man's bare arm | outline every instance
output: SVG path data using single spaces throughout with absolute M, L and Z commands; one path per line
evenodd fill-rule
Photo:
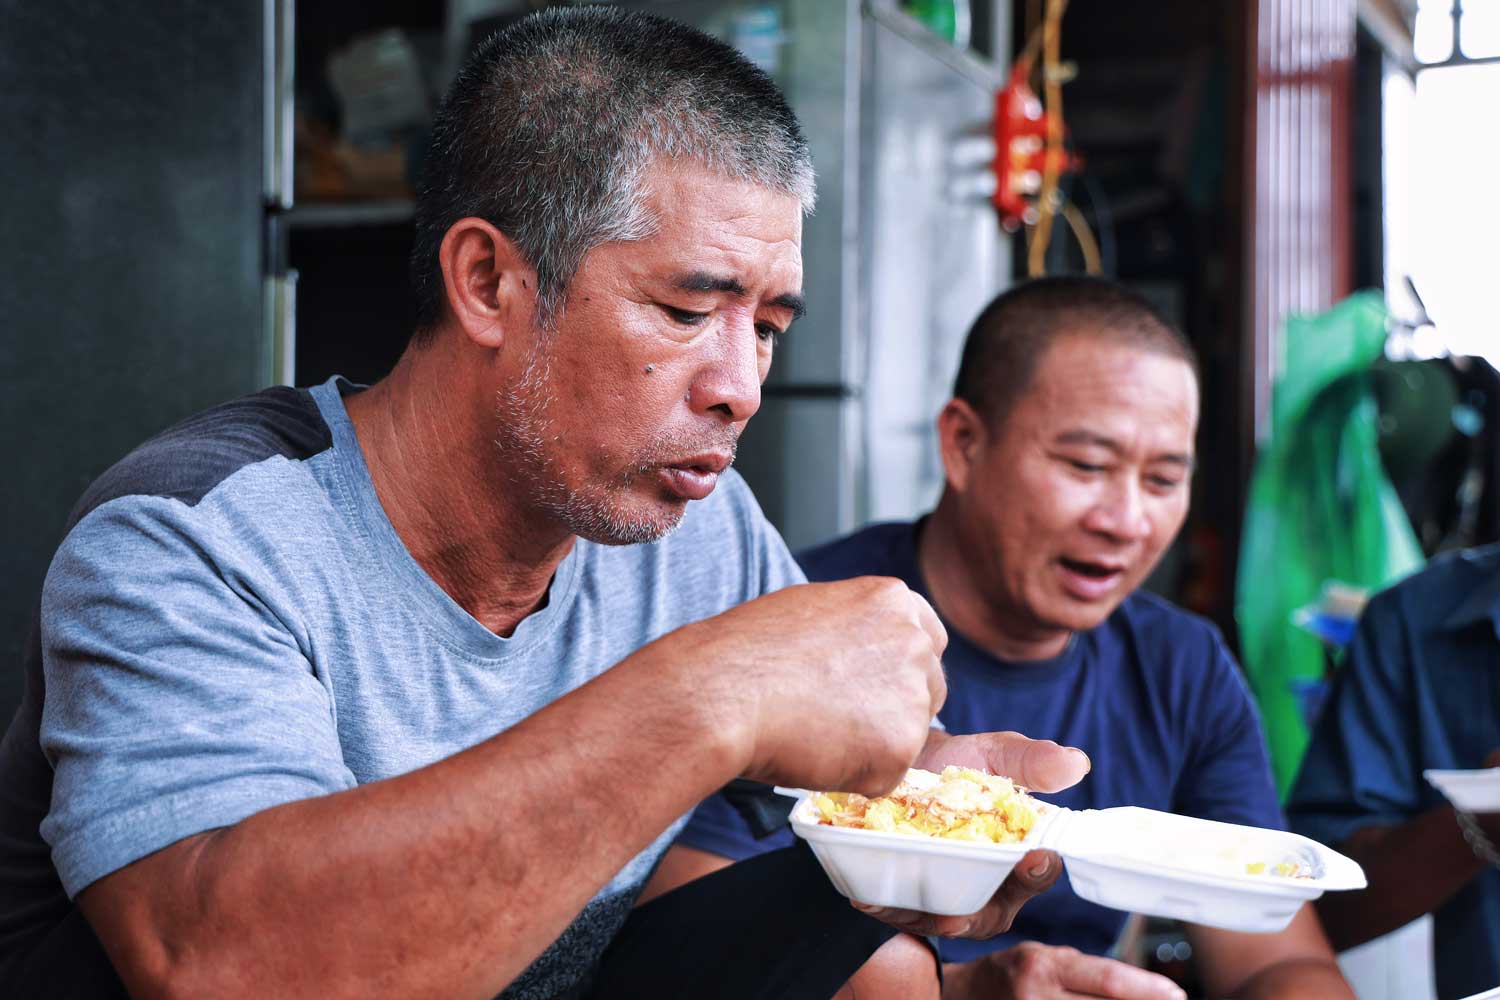
M 1340 850 L 1363 866 L 1368 882 L 1366 890 L 1325 894 L 1315 904 L 1335 949 L 1341 951 L 1395 930 L 1421 915 L 1437 910 L 1484 868 L 1464 839 L 1452 806 L 1444 805 L 1432 809 L 1406 823 L 1394 826 L 1372 826 L 1359 830 L 1338 846 Z
M 173 845 L 93 884 L 78 899 L 126 983 L 140 996 L 313 995 L 494 996 L 562 932 L 600 887 L 678 814 L 742 767 L 738 749 L 714 719 L 657 685 L 668 679 L 623 666 L 491 740 L 416 772 L 331 795 L 271 808 L 236 825 Z
M 1275 934 L 1251 934 L 1190 925 L 1187 932 L 1194 951 L 1194 961 L 1208 997 L 1233 997 L 1237 1000 L 1355 1000 L 1355 995 L 1342 976 L 1333 952 L 1312 908 L 1304 905 L 1285 930 Z
M 127 985 L 139 996 L 494 996 L 559 935 L 603 884 L 677 817 L 736 774 L 881 792 L 893 786 L 923 743 L 929 718 L 942 701 L 940 630 L 926 605 L 896 583 L 866 579 L 779 592 L 658 640 L 573 693 L 476 747 L 414 772 L 336 794 L 270 808 L 230 828 L 189 838 L 101 879 L 78 899 Z M 820 705 L 820 727 L 807 727 L 798 707 Z

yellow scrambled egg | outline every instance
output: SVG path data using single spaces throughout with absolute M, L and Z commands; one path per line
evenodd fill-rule
M 1265 862 L 1252 862 L 1245 865 L 1246 873 L 1254 875 L 1267 874 L 1277 877 L 1290 878 L 1310 879 L 1314 877 L 1312 871 L 1304 864 L 1297 862 L 1281 862 L 1274 865 L 1269 865 Z
M 949 766 L 940 775 L 912 768 L 900 785 L 888 795 L 873 799 L 854 793 L 818 793 L 811 798 L 823 824 L 828 825 L 974 841 L 1013 843 L 1024 839 L 1039 817 L 1034 799 L 1008 778 L 991 775 L 974 769 Z

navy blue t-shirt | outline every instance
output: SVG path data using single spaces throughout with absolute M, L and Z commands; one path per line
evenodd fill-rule
M 1488 753 L 1500 746 L 1500 544 L 1436 558 L 1428 568 L 1374 597 L 1362 614 L 1356 634 L 1315 729 L 1287 807 L 1295 831 L 1335 846 L 1366 826 L 1403 826 L 1446 800 L 1423 776 L 1424 769 L 1479 769 Z M 1479 993 L 1500 983 L 1500 871 L 1488 867 L 1435 910 L 1433 930 L 1436 993 L 1443 1000 Z
M 1213 625 L 1154 596 L 1137 592 L 1097 628 L 1075 635 L 1062 655 L 1044 662 L 1004 662 L 976 647 L 947 623 L 950 641 L 943 659 L 950 693 L 939 718 L 953 734 L 1012 730 L 1084 749 L 1092 758 L 1093 770 L 1077 787 L 1042 798 L 1073 809 L 1137 805 L 1215 820 L 1276 828 L 1283 827 L 1257 714 L 1240 672 Z M 987 941 L 942 940 L 939 947 L 945 961 L 964 961 L 1027 940 L 1074 947 L 1092 954 L 1107 953 L 1120 933 L 1127 914 L 1086 902 L 1074 894 L 1064 875 L 1051 890 L 1025 904 L 1010 932 Z M 917 523 L 876 525 L 797 556 L 811 581 L 867 575 L 893 576 L 928 597 L 916 560 Z M 784 826 L 759 841 L 737 811 L 720 794 L 702 803 L 677 842 L 736 860 L 793 843 L 793 834 Z

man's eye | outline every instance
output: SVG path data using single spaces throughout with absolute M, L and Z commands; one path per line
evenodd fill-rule
M 1068 459 L 1067 461 L 1069 465 L 1078 471 L 1091 474 L 1096 473 L 1103 472 L 1106 468 L 1102 465 L 1085 462 L 1080 460 Z
M 756 324 L 757 337 L 763 342 L 769 343 L 773 347 L 779 344 L 783 331 L 770 324 Z
M 1147 481 L 1148 485 L 1160 491 L 1169 491 L 1175 489 L 1181 484 L 1182 480 L 1175 478 L 1163 476 L 1148 476 Z
M 662 308 L 674 322 L 688 327 L 701 325 L 707 319 L 710 314 L 705 312 L 697 312 L 680 309 L 664 304 Z

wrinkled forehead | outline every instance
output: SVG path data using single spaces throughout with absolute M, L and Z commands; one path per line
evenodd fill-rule
M 801 267 L 802 207 L 797 195 L 688 162 L 664 164 L 653 170 L 643 191 L 643 206 L 651 221 L 650 231 L 624 248 L 636 265 L 655 271 L 664 267 L 677 272 L 733 273 L 744 284 L 757 277 L 792 286 L 781 291 L 800 291 Z
M 759 178 L 749 177 L 693 157 L 655 157 L 647 164 L 641 176 L 638 188 L 641 206 L 658 222 L 691 222 L 706 214 L 714 220 L 730 219 L 750 214 L 795 230 L 799 237 L 807 209 L 797 193 Z

